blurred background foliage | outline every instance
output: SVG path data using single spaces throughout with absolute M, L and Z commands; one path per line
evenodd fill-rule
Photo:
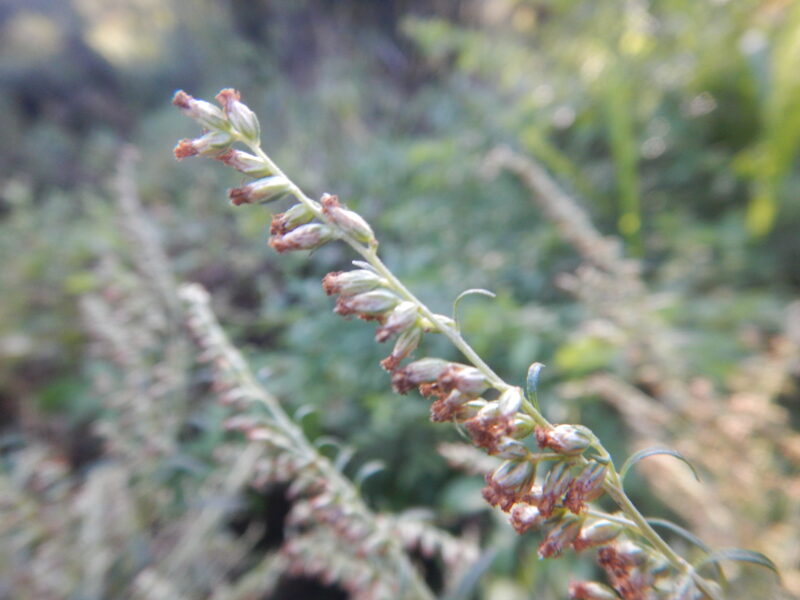
M 46 441 L 76 479 L 105 458 L 95 423 L 108 407 L 90 381 L 98 365 L 86 349 L 90 337 L 78 314 L 78 299 L 103 287 L 97 268 L 105 257 L 126 254 L 110 186 L 123 143 L 137 147 L 139 192 L 178 279 L 200 282 L 210 290 L 221 322 L 291 411 L 302 410 L 308 436 L 335 435 L 357 449 L 356 463 L 381 458 L 388 467 L 364 488 L 371 505 L 385 511 L 425 505 L 436 510 L 441 525 L 455 530 L 477 520 L 496 555 L 479 591 L 485 598 L 563 597 L 567 575 L 592 572 L 590 562 L 536 562 L 534 540 L 520 539 L 490 522 L 479 498 L 480 479 L 453 471 L 436 452 L 437 443 L 460 440 L 457 431 L 429 425 L 423 400 L 392 395 L 368 326 L 335 318 L 318 282 L 327 271 L 345 268 L 351 258 L 341 246 L 326 247 L 311 256 L 276 257 L 265 245 L 268 212 L 230 209 L 224 193 L 238 178 L 206 161 L 177 165 L 170 155 L 174 142 L 196 132 L 168 103 L 175 88 L 209 99 L 222 87 L 236 87 L 261 118 L 264 149 L 310 193 L 335 192 L 376 226 L 387 263 L 437 311 L 450 313 L 453 298 L 466 288 L 490 288 L 498 298 L 470 297 L 458 309 L 469 342 L 509 381 L 521 383 L 531 361 L 544 362 L 542 400 L 553 419 L 579 419 L 596 429 L 622 460 L 632 439 L 618 411 L 592 397 L 559 400 L 557 386 L 609 371 L 640 386 L 628 345 L 592 326 L 592 308 L 554 284 L 558 275 L 577 268 L 582 260 L 530 199 L 531 193 L 512 175 L 487 176 L 484 158 L 497 145 L 508 146 L 539 161 L 586 210 L 602 233 L 622 237 L 626 256 L 640 260 L 644 280 L 660 303 L 651 316 L 680 340 L 675 354 L 666 355 L 691 377 L 723 390 L 740 363 L 784 335 L 785 309 L 800 289 L 800 164 L 800 4 L 787 0 L 637 0 L 602 2 L 542 0 L 352 0 L 6 0 L 0 8 L 0 290 L 0 424 L 8 469 L 18 448 Z M 190 404 L 193 422 L 212 422 L 181 451 L 206 462 L 219 439 L 217 407 L 200 397 Z M 796 363 L 774 399 L 790 429 L 799 421 Z M 687 522 L 640 480 L 631 491 L 647 512 Z M 796 522 L 800 490 L 794 489 L 770 522 Z M 783 463 L 758 465 L 778 479 L 799 474 L 792 456 Z M 458 358 L 445 344 L 429 339 L 425 352 Z M 760 489 L 738 490 L 758 506 Z M 781 564 L 797 570 L 796 555 Z

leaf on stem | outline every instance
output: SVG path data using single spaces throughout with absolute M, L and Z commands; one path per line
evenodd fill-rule
M 300 424 L 308 417 L 316 412 L 316 407 L 310 404 L 304 404 L 297 409 L 294 414 L 293 417 L 294 422 Z
M 333 462 L 333 466 L 337 471 L 342 472 L 353 457 L 355 453 L 354 448 L 350 446 L 346 446 L 342 445 L 339 450 Z
M 647 521 L 650 525 L 666 528 L 679 535 L 702 550 L 708 555 L 712 555 L 713 551 L 702 539 L 686 529 L 668 520 L 659 518 L 648 518 Z M 715 569 L 718 577 L 721 582 L 726 583 L 724 573 L 719 565 L 715 562 Z
M 545 365 L 539 362 L 534 362 L 529 368 L 527 373 L 526 386 L 527 395 L 529 399 L 533 404 L 535 409 L 541 413 L 541 410 L 539 405 L 537 392 L 539 376 L 541 371 Z
M 679 459 L 689 466 L 698 482 L 700 478 L 694 466 L 682 455 L 678 452 L 669 448 L 651 447 L 639 451 L 630 456 L 625 462 L 619 472 L 619 477 L 622 482 L 630 469 L 637 463 L 643 459 L 655 455 L 669 455 Z
M 458 306 L 461 300 L 465 297 L 469 295 L 478 294 L 494 298 L 496 297 L 496 294 L 488 290 L 480 288 L 472 288 L 464 291 L 457 296 L 453 303 L 453 319 L 455 322 L 457 327 L 459 327 L 457 312 Z
M 358 470 L 353 480 L 357 488 L 361 488 L 366 480 L 378 473 L 385 470 L 386 466 L 384 462 L 380 460 L 370 460 L 361 466 Z
M 695 569 L 699 569 L 708 564 L 717 563 L 721 561 L 726 560 L 751 563 L 768 568 L 776 574 L 780 579 L 780 574 L 778 569 L 774 562 L 765 555 L 759 552 L 738 548 L 730 548 L 716 551 L 695 565 Z

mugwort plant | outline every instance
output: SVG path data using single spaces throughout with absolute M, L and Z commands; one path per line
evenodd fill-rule
M 467 432 L 474 445 L 503 462 L 486 476 L 483 498 L 506 514 L 511 525 L 520 535 L 534 529 L 544 536 L 538 552 L 542 559 L 555 558 L 567 551 L 593 550 L 608 582 L 575 581 L 568 588 L 572 600 L 691 600 L 724 598 L 722 585 L 713 578 L 722 573 L 715 565 L 727 558 L 773 566 L 762 554 L 740 550 L 710 552 L 696 565 L 681 557 L 653 527 L 666 526 L 693 542 L 703 544 L 690 533 L 664 521 L 647 519 L 633 504 L 622 485 L 626 473 L 637 461 L 660 452 L 682 457 L 669 450 L 651 449 L 636 453 L 619 468 L 597 436 L 583 424 L 551 423 L 541 413 L 535 394 L 541 363 L 531 365 L 525 390 L 503 381 L 464 339 L 452 318 L 433 312 L 406 287 L 379 258 L 378 241 L 370 225 L 334 195 L 325 193 L 318 201 L 308 197 L 261 149 L 259 122 L 254 112 L 241 102 L 239 92 L 225 88 L 216 97 L 220 107 L 177 91 L 172 103 L 204 128 L 201 136 L 180 141 L 174 150 L 177 159 L 200 156 L 216 159 L 253 180 L 228 192 L 232 205 L 265 204 L 288 197 L 294 202 L 288 210 L 273 216 L 268 244 L 279 253 L 314 249 L 335 241 L 345 242 L 359 257 L 351 271 L 329 273 L 321 283 L 326 294 L 337 297 L 334 312 L 344 317 L 353 316 L 377 323 L 376 342 L 395 340 L 391 351 L 379 364 L 390 374 L 393 390 L 402 395 L 416 389 L 431 400 L 431 421 L 457 423 Z M 410 359 L 425 334 L 443 334 L 463 354 L 463 364 L 433 357 Z M 617 506 L 613 512 L 603 510 L 593 503 L 605 495 Z

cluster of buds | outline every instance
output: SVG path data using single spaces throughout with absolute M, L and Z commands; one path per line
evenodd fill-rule
M 317 202 L 305 196 L 260 149 L 258 120 L 234 90 L 224 90 L 216 97 L 221 108 L 179 91 L 172 102 L 204 127 L 204 133 L 196 139 L 180 141 L 174 152 L 179 159 L 197 155 L 215 158 L 254 180 L 228 192 L 233 205 L 267 203 L 290 195 L 298 202 L 272 219 L 269 243 L 276 251 L 313 250 L 334 239 L 344 240 L 368 260 L 349 272 L 330 272 L 321 283 L 327 295 L 338 295 L 334 311 L 340 315 L 378 322 L 375 338 L 379 343 L 396 338 L 392 353 L 380 363 L 391 375 L 393 389 L 402 395 L 417 387 L 422 395 L 433 399 L 430 411 L 432 422 L 454 422 L 464 428 L 475 445 L 503 462 L 487 475 L 483 498 L 509 515 L 510 524 L 520 534 L 532 529 L 541 530 L 544 538 L 539 547 L 540 558 L 556 557 L 569 547 L 577 552 L 598 547 L 598 560 L 614 589 L 594 582 L 576 582 L 569 587 L 573 600 L 661 600 L 693 600 L 701 594 L 689 573 L 677 583 L 664 576 L 671 571 L 663 556 L 627 539 L 625 520 L 587 510 L 587 504 L 603 496 L 610 467 L 609 457 L 590 430 L 580 425 L 549 425 L 525 397 L 521 389 L 503 384 L 477 359 L 472 366 L 429 357 L 403 365 L 419 345 L 424 332 L 444 332 L 469 356 L 451 318 L 433 315 L 401 286 L 376 256 L 377 242 L 368 222 L 327 193 Z M 321 523 L 345 523 L 340 507 L 313 485 L 303 486 L 308 502 L 299 506 L 294 517 L 302 523 L 304 512 L 314 513 Z M 253 439 L 269 437 L 268 429 L 246 420 L 228 424 Z M 355 544 L 368 533 L 359 522 L 345 528 L 332 527 L 337 535 Z M 534 386 L 541 365 L 533 364 L 527 383 Z M 234 386 L 228 392 L 234 401 L 245 394 Z M 247 146 L 253 154 L 231 147 L 237 141 Z M 523 441 L 533 435 L 539 452 Z M 592 448 L 603 450 L 599 455 L 586 452 Z M 353 591 L 368 584 L 360 579 Z
M 297 194 L 291 183 L 259 150 L 260 125 L 254 112 L 240 101 L 239 92 L 226 88 L 215 97 L 220 106 L 194 98 L 183 91 L 177 91 L 172 103 L 200 124 L 205 130 L 198 138 L 181 140 L 173 152 L 178 159 L 200 156 L 213 158 L 254 179 L 241 186 L 230 189 L 227 193 L 233 205 L 270 203 Z M 336 196 L 324 194 L 319 203 L 306 199 L 291 206 L 286 212 L 274 215 L 270 229 L 270 244 L 276 251 L 313 250 L 334 239 L 344 238 L 372 246 L 377 244 L 370 226 L 359 214 L 342 206 Z M 238 141 L 250 147 L 256 154 L 232 147 Z
M 423 395 L 434 398 L 431 408 L 431 419 L 436 422 L 453 421 L 463 426 L 476 446 L 485 449 L 488 454 L 502 458 L 503 462 L 487 476 L 483 494 L 488 503 L 508 513 L 511 525 L 520 533 L 541 528 L 546 534 L 539 550 L 543 558 L 557 555 L 570 544 L 576 551 L 606 543 L 621 533 L 621 527 L 608 521 L 585 517 L 587 503 L 601 497 L 607 469 L 606 463 L 582 456 L 595 440 L 589 429 L 575 425 L 559 425 L 551 428 L 537 427 L 533 418 L 520 410 L 524 399 L 523 392 L 519 388 L 509 387 L 492 400 L 483 397 L 492 387 L 478 368 L 434 358 L 423 358 L 393 372 L 392 381 L 395 391 L 404 394 L 416 387 Z M 533 432 L 542 453 L 531 452 L 523 442 Z M 536 485 L 537 471 L 541 471 L 542 485 Z M 539 465 L 551 465 L 547 470 Z
M 403 360 L 410 356 L 420 343 L 424 332 L 432 329 L 430 323 L 420 315 L 417 304 L 404 300 L 392 290 L 388 281 L 375 271 L 369 268 L 362 268 L 345 272 L 332 272 L 323 277 L 322 286 L 327 295 L 338 295 L 334 312 L 342 316 L 354 315 L 363 320 L 375 321 L 379 324 L 375 336 L 376 342 L 384 342 L 395 336 L 396 340 L 392 353 L 380 363 L 386 371 L 395 372 Z
M 598 538 L 609 537 L 604 544 L 599 547 L 597 553 L 597 563 L 605 572 L 611 587 L 595 582 L 573 582 L 569 587 L 569 596 L 571 600 L 699 600 L 708 596 L 696 586 L 694 579 L 689 575 L 676 576 L 664 557 L 641 545 L 619 535 L 612 537 L 600 530 L 609 530 L 609 525 L 599 523 L 595 534 Z

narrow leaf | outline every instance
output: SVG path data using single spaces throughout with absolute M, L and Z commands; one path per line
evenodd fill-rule
M 724 560 L 753 563 L 768 568 L 780 577 L 779 570 L 772 560 L 760 552 L 737 548 L 717 550 L 694 566 L 698 569 L 710 563 L 717 563 Z
M 386 469 L 386 466 L 384 462 L 379 460 L 371 460 L 362 465 L 358 470 L 354 478 L 354 483 L 359 489 L 367 479 L 376 474 Z
M 654 518 L 648 518 L 647 522 L 655 526 L 666 528 L 679 535 L 705 552 L 710 555 L 712 554 L 712 549 L 696 535 L 684 528 L 666 519 Z M 715 570 L 720 581 L 725 582 L 725 577 L 723 572 L 719 565 L 715 563 Z
M 712 549 L 697 536 L 684 528 L 666 519 L 654 518 L 648 518 L 646 521 L 652 525 L 666 528 L 676 533 L 688 541 L 697 546 L 707 553 L 712 554 Z
M 545 365 L 535 361 L 529 368 L 527 375 L 526 384 L 527 394 L 537 411 L 541 411 L 539 406 L 537 389 L 538 387 L 538 382 L 541 371 Z
M 491 566 L 497 556 L 497 551 L 491 549 L 484 552 L 478 560 L 465 570 L 466 571 L 453 592 L 444 598 L 444 600 L 456 600 L 470 597 L 475 591 L 483 575 Z
M 329 436 L 320 436 L 314 440 L 314 445 L 320 450 L 326 447 L 330 447 L 335 449 L 338 451 L 342 446 L 342 442 L 336 438 Z
M 686 458 L 676 451 L 668 448 L 651 447 L 637 452 L 630 456 L 625 462 L 619 472 L 620 478 L 623 481 L 630 468 L 643 459 L 655 455 L 669 455 L 679 459 L 689 466 L 698 482 L 700 478 L 695 468 Z
M 297 423 L 302 423 L 305 418 L 315 413 L 317 408 L 310 404 L 306 404 L 299 407 L 295 412 L 293 416 L 293 420 Z
M 341 446 L 333 464 L 336 470 L 342 472 L 345 468 L 354 455 L 356 451 L 350 446 Z
M 472 288 L 464 291 L 457 296 L 453 303 L 453 320 L 458 324 L 457 312 L 458 306 L 461 300 L 465 297 L 469 295 L 478 294 L 494 298 L 496 297 L 496 294 L 488 290 L 479 288 Z

